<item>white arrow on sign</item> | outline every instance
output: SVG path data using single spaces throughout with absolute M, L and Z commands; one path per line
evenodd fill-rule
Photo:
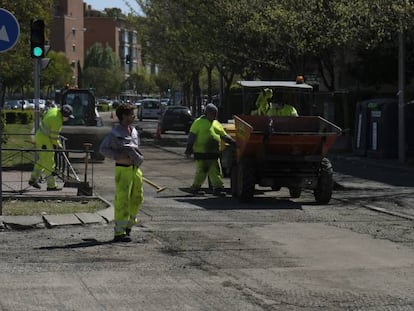
M 7 31 L 5 26 L 3 24 L 3 26 L 0 30 L 0 40 L 8 42 L 10 41 Z

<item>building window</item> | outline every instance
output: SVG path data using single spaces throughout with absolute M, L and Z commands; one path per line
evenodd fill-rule
M 76 52 L 76 44 L 72 44 L 72 52 Z

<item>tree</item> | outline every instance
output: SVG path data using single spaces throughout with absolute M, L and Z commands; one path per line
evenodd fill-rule
M 49 90 L 57 88 L 61 88 L 68 83 L 71 79 L 72 74 L 73 74 L 70 63 L 63 52 L 50 51 L 47 56 L 51 60 L 47 68 L 41 71 L 41 87 Z
M 0 7 L 5 8 L 13 14 L 18 19 L 20 26 L 20 37 L 15 47 L 7 52 L 1 54 L 0 63 L 0 71 L 2 80 L 0 93 L 1 95 L 0 102 L 3 103 L 6 92 L 11 92 L 15 90 L 21 90 L 28 85 L 33 85 L 33 62 L 30 56 L 30 19 L 43 19 L 48 26 L 49 23 L 53 0 L 44 0 L 32 1 L 28 0 L 16 1 L 0 0 Z M 46 28 L 46 38 L 48 37 Z
M 182 0 L 175 1 L 159 0 L 136 0 L 146 17 L 140 19 L 144 30 L 143 42 L 149 42 L 144 46 L 146 59 L 161 64 L 162 68 L 175 74 L 184 86 L 205 66 L 216 65 L 226 82 L 226 88 L 229 88 L 235 75 L 250 79 L 293 79 L 297 73 L 318 73 L 326 87 L 332 91 L 343 85 L 337 78 L 345 76 L 348 65 L 346 57 L 363 54 L 384 45 L 389 45 L 398 31 L 413 29 L 414 6 L 413 1 L 375 0 L 309 0 L 305 1 L 279 0 L 230 0 L 200 1 Z
M 116 56 L 116 55 L 109 46 L 103 47 L 101 43 L 96 43 L 90 47 L 86 54 L 83 75 L 83 85 L 88 86 L 95 89 L 95 94 L 98 96 L 115 96 L 119 94 L 123 79 L 123 74 L 121 70 L 119 61 Z

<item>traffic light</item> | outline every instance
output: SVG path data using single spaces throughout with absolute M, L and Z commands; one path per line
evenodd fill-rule
M 129 54 L 127 54 L 126 57 L 125 62 L 126 64 L 130 64 L 131 62 L 131 58 Z
M 31 31 L 30 35 L 31 49 L 31 57 L 34 58 L 43 58 L 45 53 L 45 44 L 44 25 L 44 21 L 42 20 L 36 19 L 38 20 L 32 20 L 31 23 Z

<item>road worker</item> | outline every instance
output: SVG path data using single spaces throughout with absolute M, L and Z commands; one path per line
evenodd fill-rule
M 282 98 L 282 94 L 278 92 L 276 92 L 276 93 L 272 100 L 270 104 L 270 108 L 267 112 L 266 115 L 271 116 L 298 116 L 298 112 L 297 111 L 293 106 L 286 104 L 284 99 Z
M 134 110 L 135 106 L 128 103 L 123 103 L 116 108 L 116 115 L 119 122 L 103 140 L 100 145 L 100 152 L 106 157 L 115 161 L 115 188 L 114 211 L 114 242 L 131 242 L 130 234 L 132 228 L 137 222 L 137 214 L 144 200 L 143 193 L 143 175 L 140 166 L 143 162 L 144 158 L 139 148 L 139 138 L 137 130 L 131 126 L 135 118 Z
M 216 119 L 218 111 L 217 107 L 213 103 L 208 103 L 205 108 L 204 114 L 195 120 L 191 126 L 186 148 L 185 153 L 188 158 L 194 153 L 196 168 L 195 176 L 190 191 L 195 194 L 204 194 L 201 188 L 207 176 L 213 188 L 213 194 L 215 195 L 222 196 L 226 194 L 223 187 L 223 176 L 220 161 L 220 143 L 222 139 L 231 145 L 235 145 L 234 139 L 226 133 L 220 122 Z
M 60 137 L 60 133 L 62 128 L 63 122 L 68 120 L 74 118 L 72 107 L 68 105 L 64 105 L 61 109 L 54 107 L 49 108 L 45 113 L 39 125 L 39 129 L 36 131 L 35 138 L 35 143 L 36 149 L 49 150 L 51 151 L 38 151 L 38 158 L 35 164 L 29 180 L 29 185 L 40 190 L 39 180 L 43 173 L 46 175 L 47 191 L 58 191 L 63 189 L 57 187 L 55 175 L 55 154 L 53 150 L 60 149 L 62 148 Z
M 256 110 L 252 110 L 251 115 L 261 116 L 266 115 L 268 111 L 271 107 L 270 106 L 270 101 L 273 95 L 273 93 L 272 89 L 266 88 L 264 88 L 260 93 L 255 103 Z

